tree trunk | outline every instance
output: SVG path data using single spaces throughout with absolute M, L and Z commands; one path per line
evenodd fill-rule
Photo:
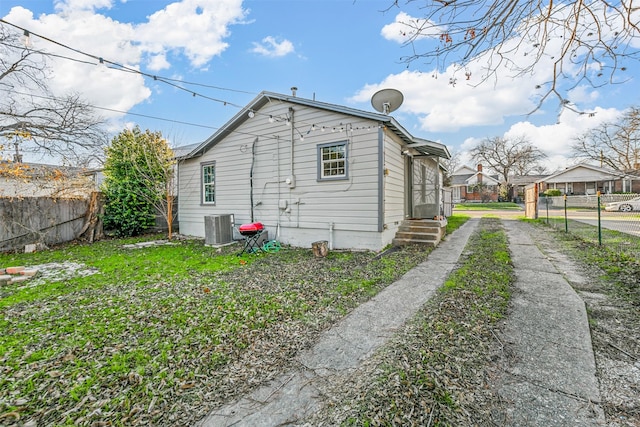
M 79 234 L 79 237 L 84 239 L 91 243 L 92 243 L 96 240 L 100 240 L 103 236 L 103 226 L 102 217 L 104 213 L 104 201 L 101 192 L 92 192 L 89 205 L 85 217 L 85 222 L 83 227 Z
M 327 256 L 328 252 L 328 242 L 326 241 L 317 241 L 312 243 L 312 248 L 314 256 L 318 258 L 325 257 Z

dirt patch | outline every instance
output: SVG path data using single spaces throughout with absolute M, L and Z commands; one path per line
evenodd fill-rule
M 36 286 L 48 282 L 57 282 L 69 279 L 75 277 L 83 277 L 99 273 L 98 269 L 89 267 L 84 264 L 66 261 L 61 263 L 54 262 L 32 266 L 31 268 L 38 270 L 38 275 L 25 286 Z

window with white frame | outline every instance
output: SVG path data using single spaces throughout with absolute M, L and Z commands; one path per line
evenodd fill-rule
M 340 141 L 342 142 L 322 144 L 318 145 L 318 180 L 324 180 L 347 179 L 348 175 L 347 148 L 347 141 Z
M 202 194 L 202 204 L 215 204 L 215 163 L 205 163 L 201 165 Z

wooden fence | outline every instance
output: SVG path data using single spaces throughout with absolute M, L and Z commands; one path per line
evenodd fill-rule
M 538 219 L 538 196 L 539 191 L 538 184 L 534 183 L 529 185 L 525 187 L 525 217 L 531 219 Z
M 42 244 L 49 245 L 67 242 L 88 234 L 89 241 L 97 238 L 101 231 L 100 213 L 101 209 L 101 199 L 98 193 L 93 193 L 90 199 L 60 199 L 45 197 L 0 198 L 0 251 L 22 250 L 28 244 Z

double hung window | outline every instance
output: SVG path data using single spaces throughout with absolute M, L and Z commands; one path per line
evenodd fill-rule
M 342 141 L 342 142 L 322 144 L 318 146 L 318 180 L 325 180 L 348 179 L 347 147 L 347 141 Z
M 202 204 L 215 204 L 215 163 L 207 163 L 202 165 L 201 175 L 202 183 Z

